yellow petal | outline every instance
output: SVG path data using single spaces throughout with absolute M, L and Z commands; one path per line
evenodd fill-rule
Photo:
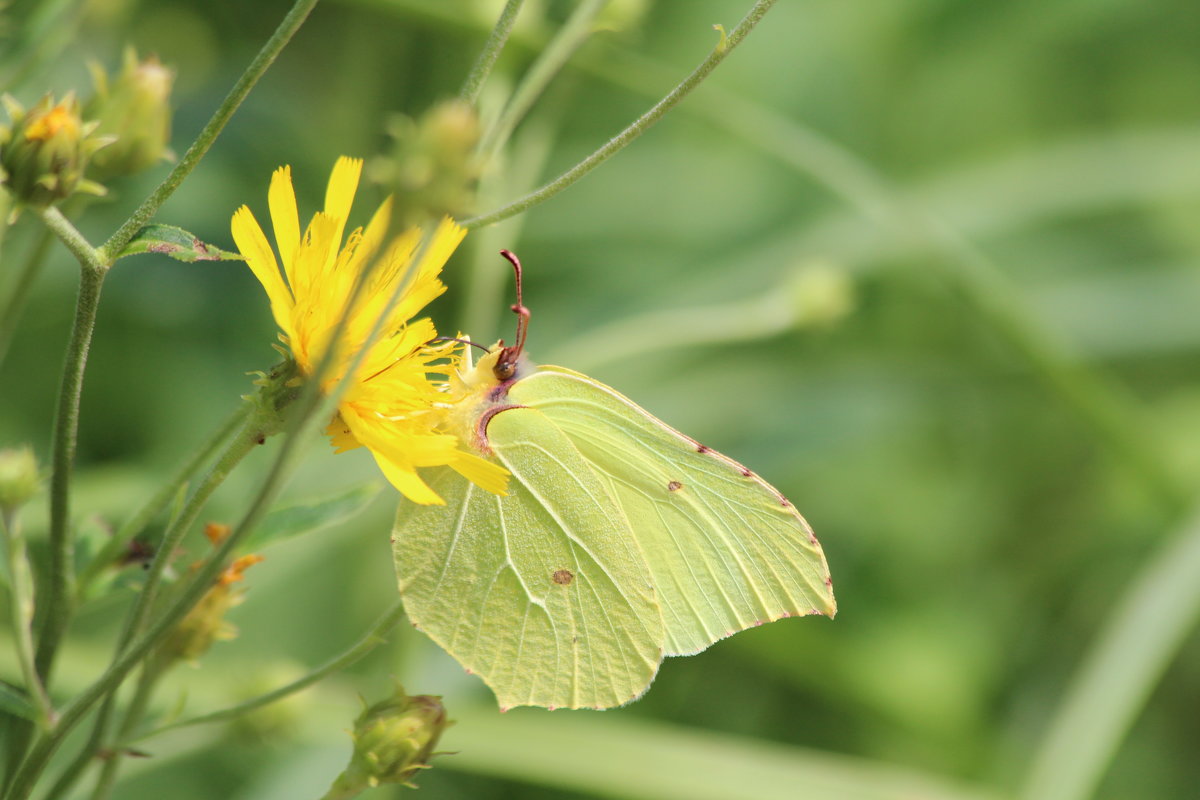
M 402 466 L 392 461 L 378 452 L 372 451 L 373 456 L 381 470 L 392 485 L 409 499 L 416 503 L 424 505 L 445 505 L 445 501 L 432 490 L 417 474 L 414 468 Z
M 272 176 L 268 196 L 270 212 L 277 246 L 289 284 L 294 290 L 295 282 L 293 267 L 295 252 L 300 240 L 300 227 L 296 199 L 292 182 L 290 166 L 284 166 L 277 169 Z
M 234 240 L 247 263 L 267 292 L 275 322 L 287 337 L 292 338 L 291 315 L 293 300 L 280 275 L 274 254 L 265 235 L 248 207 L 243 206 L 236 211 L 231 222 L 231 232 Z
M 503 467 L 473 454 L 460 452 L 457 459 L 451 462 L 450 466 L 463 477 L 487 491 L 500 496 L 506 496 L 508 481 L 510 473 Z
M 324 213 L 337 222 L 335 242 L 340 244 L 342 234 L 347 221 L 356 191 L 363 164 L 362 160 L 342 156 L 336 162 L 327 187 Z

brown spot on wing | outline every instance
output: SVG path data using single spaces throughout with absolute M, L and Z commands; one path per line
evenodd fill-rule
M 674 492 L 678 491 L 684 486 L 680 481 L 673 480 L 668 483 L 667 487 L 669 491 Z
M 552 579 L 554 583 L 564 586 L 569 585 L 574 579 L 574 575 L 569 569 L 558 569 L 552 575 Z

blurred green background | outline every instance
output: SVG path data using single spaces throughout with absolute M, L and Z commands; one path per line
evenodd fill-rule
M 442 694 L 457 724 L 421 785 L 423 796 L 443 798 L 639 797 L 1051 798 L 1072 796 L 1054 782 L 1084 763 L 1088 737 L 1128 718 L 1128 732 L 1098 759 L 1096 798 L 1184 798 L 1200 787 L 1200 649 L 1188 585 L 1144 574 L 1167 549 L 1197 536 L 1186 521 L 1200 461 L 1200 391 L 1194 378 L 1200 341 L 1200 15 L 1188 0 L 837 3 L 784 0 L 700 89 L 651 131 L 583 181 L 519 218 L 471 235 L 446 270 L 450 292 L 432 308 L 439 325 L 487 342 L 511 334 L 510 283 L 496 248 L 514 248 L 526 265 L 531 357 L 592 373 L 684 431 L 750 466 L 788 495 L 816 529 L 829 558 L 841 610 L 836 620 L 794 619 L 744 632 L 693 658 L 669 659 L 646 698 L 608 713 L 519 711 L 499 716 L 485 687 L 406 625 L 361 664 L 308 694 L 234 725 L 199 728 L 141 743 L 155 757 L 127 762 L 120 798 L 316 798 L 345 764 L 357 694 L 377 700 L 397 676 L 411 692 Z M 316 210 L 335 157 L 379 153 L 389 113 L 416 114 L 457 90 L 502 4 L 494 1 L 323 1 L 159 218 L 230 249 L 229 216 L 245 202 L 264 220 L 270 171 L 291 163 L 304 217 Z M 83 400 L 76 519 L 97 529 L 120 519 L 251 389 L 246 372 L 272 365 L 275 331 L 263 292 L 243 264 L 123 260 L 106 284 Z M 395 597 L 387 536 L 395 497 L 390 488 L 353 521 L 274 547 L 249 575 L 247 602 L 230 614 L 241 634 L 173 678 L 161 701 L 195 713 L 267 690 L 350 645 Z M 750 7 L 748 0 L 613 1 L 594 35 L 515 134 L 501 180 L 479 204 L 483 212 L 553 177 L 605 142 L 689 72 Z M 28 105 L 45 90 L 88 89 L 87 58 L 115 67 L 126 42 L 177 69 L 173 147 L 181 153 L 289 7 L 279 0 L 100 0 L 10 5 L 2 49 L 39 12 L 63 35 L 13 92 Z M 41 275 L 0 376 L 0 445 L 31 441 L 44 458 L 78 273 L 60 247 Z M 1159 651 L 1152 624 L 1113 644 L 1107 682 L 1082 696 L 1061 737 L 1049 738 L 1136 580 L 1160 595 L 1152 621 L 1182 617 Z M 530 0 L 483 96 L 493 109 L 575 4 Z M 106 662 L 121 600 L 84 609 L 60 669 L 60 691 L 82 687 Z M 295 502 L 379 478 L 365 451 L 335 457 L 317 440 L 283 498 Z M 167 165 L 118 184 L 78 224 L 97 243 L 165 176 Z M 254 489 L 275 443 L 256 454 L 216 498 L 205 519 L 230 520 Z M 5 243 L 8 263 L 31 246 L 37 219 L 23 218 Z M 365 189 L 355 207 L 363 222 L 381 193 Z

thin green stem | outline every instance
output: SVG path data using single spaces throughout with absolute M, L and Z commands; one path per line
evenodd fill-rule
M 119 636 L 114 657 L 119 657 L 129 643 L 144 627 L 164 572 L 191 526 L 211 495 L 224 481 L 232 470 L 263 438 L 263 426 L 259 420 L 248 417 L 244 408 L 232 419 L 242 424 L 237 436 L 227 444 L 223 453 L 198 486 L 184 507 L 164 533 L 151 563 L 142 589 L 137 596 Z M 77 757 L 56 782 L 55 790 L 61 793 L 71 786 L 100 751 L 106 748 L 117 696 L 118 682 L 106 696 L 96 716 L 91 735 Z M 178 485 L 167 484 L 155 499 L 165 498 L 164 503 L 177 491 Z M 229 438 L 220 435 L 217 440 Z
M 164 180 L 100 249 L 108 263 L 114 261 L 137 233 L 157 212 L 204 156 L 249 92 L 303 23 L 318 0 L 297 0 L 292 8 L 269 39 L 250 64 L 184 155 Z
M 0 364 L 2 364 L 15 333 L 21 316 L 54 238 L 53 233 L 47 229 L 39 234 L 25 261 L 20 268 L 11 291 L 0 311 Z
M 144 666 L 136 686 L 135 691 L 118 732 L 118 739 L 123 739 L 133 732 L 144 716 L 159 680 L 165 672 L 167 667 L 160 659 L 151 658 Z M 106 800 L 111 795 L 122 761 L 122 748 L 112 748 L 102 767 L 92 794 L 92 800 Z
M 497 119 L 481 139 L 478 150 L 490 162 L 508 140 L 516 126 L 526 115 L 551 81 L 592 34 L 594 20 L 606 4 L 608 0 L 588 0 L 578 5 L 565 23 L 530 66 Z
M 79 260 L 82 270 L 74 323 L 64 365 L 51 448 L 52 475 L 50 484 L 49 549 L 47 586 L 41 594 L 45 601 L 35 660 L 38 674 L 47 686 L 55 655 L 72 613 L 73 585 L 73 545 L 69 517 L 70 487 L 75 454 L 84 373 L 94 329 L 102 284 L 107 271 L 100 261 L 97 253 L 56 208 L 47 208 L 42 215 L 47 225 Z
M 214 432 L 200 449 L 135 513 L 122 524 L 80 574 L 77 581 L 77 600 L 84 600 L 92 584 L 104 570 L 112 567 L 126 550 L 130 541 L 142 532 L 153 518 L 163 510 L 181 491 L 196 472 L 217 453 L 244 424 L 253 407 L 244 401 Z
M 1034 759 L 1020 796 L 1024 800 L 1082 800 L 1092 796 L 1120 743 L 1161 676 L 1200 617 L 1200 513 L 1193 513 L 1190 519 L 1135 576 L 1086 656 L 1042 739 L 1033 749 Z
M 524 0 L 508 0 L 497 22 L 466 79 L 460 93 L 460 98 L 471 105 L 475 105 L 484 84 L 507 41 Z
M 402 604 L 398 599 L 391 609 L 383 615 L 361 639 L 346 651 L 336 656 L 299 679 L 279 688 L 239 704 L 223 709 L 165 725 L 128 740 L 122 741 L 118 744 L 123 747 L 174 729 L 231 720 L 292 695 L 320 681 L 329 675 L 342 670 L 363 658 L 385 640 L 385 635 L 405 613 Z
M 10 587 L 10 623 L 13 630 L 15 654 L 20 667 L 27 691 L 32 698 L 38 713 L 36 723 L 41 732 L 48 732 L 53 726 L 54 714 L 52 705 L 34 664 L 32 631 L 33 609 L 33 590 L 24 540 L 18 528 L 19 524 L 16 514 L 0 514 L 0 530 Z
M 649 110 L 599 149 L 554 180 L 537 190 L 496 210 L 465 220 L 461 224 L 468 229 L 473 229 L 508 218 L 548 199 L 580 179 L 646 131 L 700 84 L 744 39 L 773 5 L 776 0 L 759 0 L 728 37 L 723 36 L 717 47 L 693 72 Z

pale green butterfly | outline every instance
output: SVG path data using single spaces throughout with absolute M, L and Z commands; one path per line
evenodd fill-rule
M 501 251 L 516 269 L 518 328 L 514 346 L 493 348 L 462 379 L 477 390 L 477 403 L 461 403 L 475 449 L 511 471 L 507 497 L 484 492 L 445 466 L 428 472 L 427 483 L 448 503 L 446 508 L 402 501 L 392 540 L 401 595 L 410 621 L 493 689 L 501 707 L 606 708 L 630 703 L 646 692 L 665 656 L 691 655 L 738 631 L 785 617 L 814 614 L 835 615 L 836 605 L 825 557 L 808 524 L 783 495 L 748 469 L 671 428 L 610 387 L 567 368 L 531 365 L 522 354 L 529 315 L 521 300 L 521 267 L 514 255 Z

